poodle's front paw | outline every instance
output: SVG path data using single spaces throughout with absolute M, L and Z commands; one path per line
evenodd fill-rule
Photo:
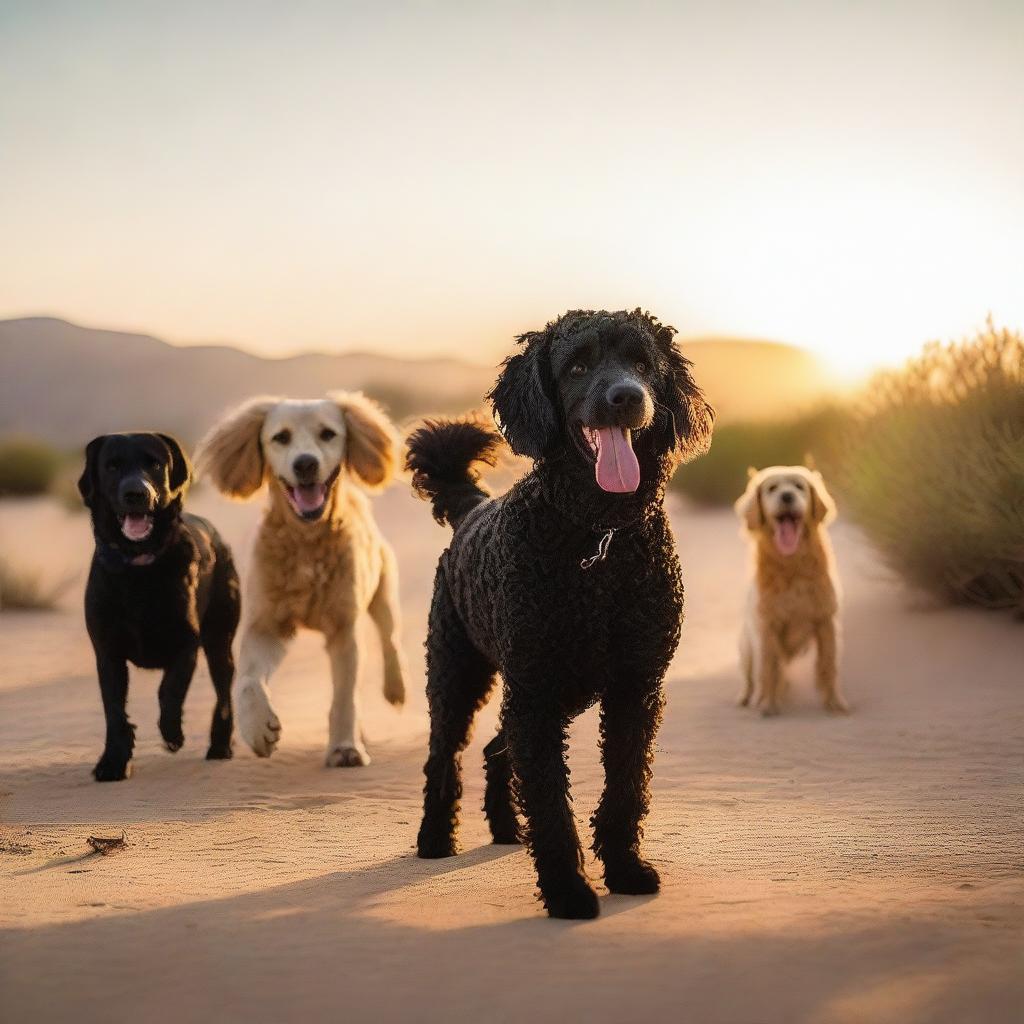
M 447 822 L 443 828 L 432 828 L 425 820 L 421 825 L 417 839 L 417 856 L 422 859 L 440 859 L 456 856 L 460 851 L 456 836 L 451 832 Z
M 268 691 L 264 685 L 256 680 L 242 680 L 236 690 L 234 700 L 236 722 L 239 733 L 258 757 L 269 757 L 279 743 L 281 732 L 281 724 L 270 703 Z
M 206 757 L 207 760 L 227 760 L 233 758 L 233 752 L 231 743 L 229 741 L 225 743 L 212 743 L 207 750 Z
M 646 895 L 657 893 L 660 888 L 660 878 L 656 869 L 648 862 L 636 856 L 606 865 L 605 883 L 610 892 L 628 895 Z
M 366 750 L 361 744 L 351 743 L 339 743 L 330 747 L 326 755 L 325 761 L 326 767 L 344 767 L 367 766 L 372 762 Z
M 567 879 L 556 884 L 546 884 L 541 887 L 541 897 L 550 917 L 563 919 L 594 919 L 600 915 L 600 903 L 596 893 L 582 875 L 570 875 Z

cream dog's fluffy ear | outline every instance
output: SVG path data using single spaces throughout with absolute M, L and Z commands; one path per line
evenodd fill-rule
M 825 485 L 821 473 L 816 470 L 809 470 L 807 474 L 808 483 L 811 490 L 811 514 L 815 523 L 822 524 L 831 523 L 836 517 L 837 511 L 835 502 Z
M 232 497 L 241 499 L 248 498 L 261 487 L 265 479 L 266 467 L 260 439 L 261 431 L 268 412 L 280 401 L 276 398 L 262 397 L 251 399 L 228 414 L 218 422 L 199 444 L 196 455 L 196 464 L 201 473 L 208 474 L 219 490 Z
M 399 441 L 395 429 L 379 405 L 361 393 L 333 392 L 328 397 L 340 408 L 346 424 L 346 466 L 368 490 L 380 490 L 393 480 L 398 462 Z
M 759 530 L 764 524 L 764 518 L 760 495 L 760 481 L 758 477 L 758 471 L 753 467 L 748 468 L 748 483 L 744 492 L 734 505 L 735 511 L 748 530 L 752 532 Z

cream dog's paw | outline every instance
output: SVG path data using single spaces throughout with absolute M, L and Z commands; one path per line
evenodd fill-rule
M 340 743 L 334 745 L 328 750 L 325 761 L 326 767 L 344 767 L 367 766 L 372 762 L 363 744 L 352 744 Z
M 281 724 L 270 703 L 268 691 L 264 685 L 256 680 L 241 680 L 236 688 L 233 700 L 235 713 L 235 719 L 239 734 L 259 757 L 270 757 L 280 740 Z

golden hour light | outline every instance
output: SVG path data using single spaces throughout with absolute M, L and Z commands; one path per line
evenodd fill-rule
M 0 1 L 0 1023 L 342 1024 L 1017 1024 L 1021 1017 L 1021 640 L 1024 627 L 1024 3 L 1007 0 L 490 0 Z

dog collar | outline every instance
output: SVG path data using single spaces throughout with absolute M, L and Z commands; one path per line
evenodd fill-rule
M 97 554 L 101 562 L 109 569 L 117 571 L 126 567 L 145 567 L 154 564 L 157 558 L 166 548 L 168 544 L 164 544 L 157 552 L 134 555 L 127 554 L 109 543 L 97 541 Z
M 590 569 L 593 565 L 606 559 L 608 550 L 613 537 L 619 528 L 596 528 L 596 531 L 602 534 L 598 543 L 598 547 L 595 554 L 580 561 L 580 568 L 585 571 Z

